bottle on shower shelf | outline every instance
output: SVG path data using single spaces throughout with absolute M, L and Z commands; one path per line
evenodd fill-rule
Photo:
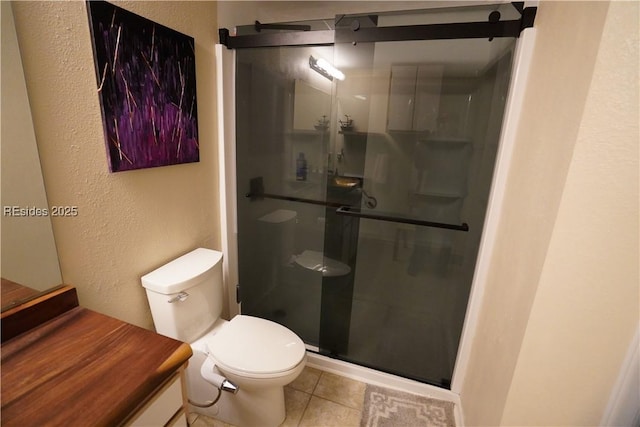
M 299 181 L 306 181 L 307 179 L 307 161 L 305 158 L 304 153 L 300 152 L 296 161 L 296 180 Z

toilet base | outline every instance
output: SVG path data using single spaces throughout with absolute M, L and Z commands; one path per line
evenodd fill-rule
M 283 423 L 286 416 L 283 387 L 276 387 L 254 391 L 246 391 L 241 390 L 235 395 L 224 393 L 219 401 L 212 408 L 197 408 L 192 406 L 193 412 L 200 413 L 238 427 L 276 427 Z
M 239 427 L 277 427 L 284 421 L 286 415 L 283 386 L 270 387 L 254 389 L 243 388 L 240 384 L 239 392 L 235 394 L 223 391 L 218 402 L 209 408 L 205 408 L 189 405 L 190 412 L 205 415 Z M 192 344 L 193 354 L 186 370 L 188 397 L 193 401 L 200 403 L 214 400 L 218 393 L 217 388 L 204 380 L 200 374 L 200 368 L 207 356 L 197 345 Z

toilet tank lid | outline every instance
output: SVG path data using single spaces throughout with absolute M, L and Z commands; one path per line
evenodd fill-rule
M 198 248 L 170 262 L 147 274 L 141 277 L 142 286 L 149 290 L 164 294 L 171 294 L 179 292 L 189 288 L 198 283 L 202 277 L 220 262 L 222 258 L 222 253 L 214 250 L 202 248 Z

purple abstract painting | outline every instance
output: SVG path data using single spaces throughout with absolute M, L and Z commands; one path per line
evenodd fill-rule
M 111 172 L 195 162 L 199 161 L 195 68 L 194 39 L 178 32 L 104 1 L 87 1 L 92 38 L 98 90 L 101 104 L 106 143 Z

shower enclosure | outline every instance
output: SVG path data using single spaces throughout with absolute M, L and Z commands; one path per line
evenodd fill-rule
M 521 29 L 532 24 L 532 12 L 516 3 L 417 12 L 337 16 L 331 19 L 285 24 L 259 24 L 238 28 L 234 38 L 221 29 L 221 41 L 236 50 L 236 144 L 239 299 L 242 313 L 276 321 L 295 331 L 314 352 L 446 388 L 450 386 L 480 244 L 512 66 L 514 46 Z

